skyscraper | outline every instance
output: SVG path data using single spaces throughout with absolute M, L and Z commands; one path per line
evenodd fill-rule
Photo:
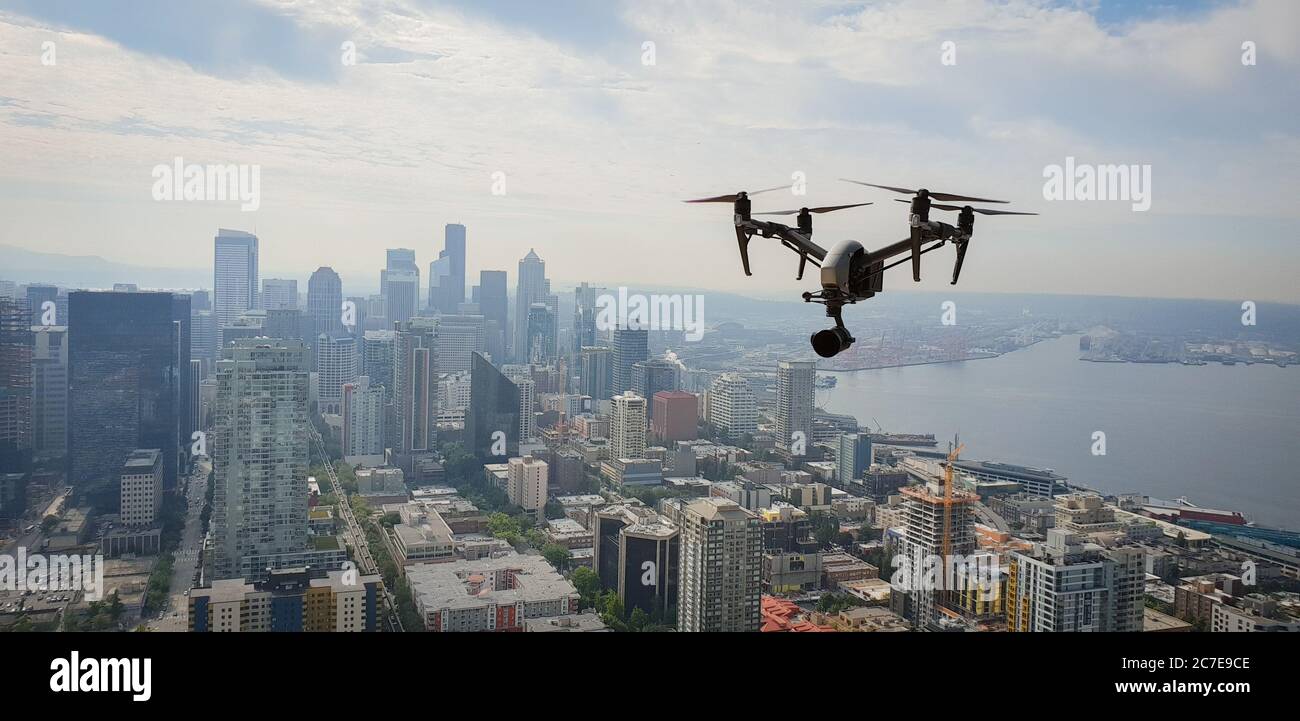
M 1010 557 L 1006 609 L 1009 632 L 1133 632 L 1143 630 L 1143 586 L 1145 575 L 1142 549 L 1122 546 L 1108 549 L 1085 541 L 1083 537 L 1064 528 L 1048 529 L 1046 543 L 1036 544 L 1032 552 L 1013 552 Z
M 136 448 L 158 448 L 163 452 L 164 486 L 170 489 L 176 478 L 178 457 L 179 325 L 174 320 L 174 295 L 162 292 L 110 292 L 74 291 L 69 298 L 69 430 L 68 481 L 96 499 L 99 509 L 112 509 L 119 503 L 117 484 L 121 466 Z
M 358 356 L 355 339 L 351 335 L 341 334 L 332 335 L 322 334 L 317 337 L 318 412 L 336 414 L 341 412 L 343 385 L 356 381 L 357 375 L 357 360 Z
M 397 451 L 404 459 L 414 454 L 432 451 L 435 447 L 437 408 L 438 373 L 436 349 L 436 319 L 417 317 L 408 320 L 397 334 L 396 384 L 395 403 L 400 428 Z
M 384 430 L 385 388 L 381 385 L 372 385 L 369 377 L 361 374 L 354 383 L 344 384 L 342 405 L 343 425 L 342 452 L 346 457 L 361 456 L 382 456 L 385 448 L 385 437 Z
M 731 441 L 739 441 L 744 435 L 756 433 L 757 428 L 757 409 L 753 391 L 744 377 L 735 373 L 724 373 L 714 380 L 709 390 L 707 400 L 708 420 L 722 436 Z
M 574 326 L 571 351 L 573 355 L 578 355 L 583 347 L 597 345 L 597 327 L 596 323 L 597 309 L 597 299 L 602 288 L 592 288 L 585 282 L 575 289 L 575 303 Z
M 480 459 L 495 458 L 499 462 L 517 454 L 519 441 L 519 389 L 480 353 L 475 353 L 472 360 L 471 379 L 471 401 L 466 413 L 465 439 L 468 449 Z
M 946 496 L 941 482 L 931 481 L 925 484 L 903 488 L 905 525 L 898 546 L 898 572 L 891 576 L 890 610 L 909 620 L 918 628 L 934 629 L 944 616 L 943 609 L 959 606 L 956 598 L 959 582 L 955 569 L 949 564 L 953 559 L 972 555 L 977 550 L 971 505 L 979 500 L 977 495 L 956 489 L 950 499 Z M 932 573 L 926 573 L 933 568 L 939 569 Z
M 610 456 L 612 460 L 625 459 L 636 459 L 645 457 L 647 404 L 645 398 L 633 392 L 613 396 L 610 429 Z
M 506 361 L 507 337 L 511 331 L 508 316 L 507 275 L 506 271 L 484 270 L 480 272 L 479 297 L 478 301 L 481 315 L 485 318 L 486 345 L 488 354 L 498 363 Z
M 319 267 L 310 277 L 308 284 L 308 314 L 311 319 L 310 337 L 314 338 L 320 334 L 333 334 L 343 331 L 341 320 L 342 294 L 341 281 L 337 273 L 330 267 Z
M 486 351 L 484 317 L 480 315 L 452 315 L 442 314 L 437 317 L 437 335 L 435 341 L 440 374 L 471 371 L 473 353 Z
M 811 361 L 781 361 L 777 369 L 776 446 L 789 456 L 805 456 L 812 447 L 812 420 L 815 401 L 814 391 L 815 363 Z
M 284 309 L 294 309 L 298 308 L 297 280 L 291 279 L 277 279 L 267 278 L 262 281 L 262 308 L 267 310 Z
M 195 429 L 192 423 L 193 417 L 192 399 L 193 393 L 190 370 L 192 342 L 191 323 L 191 295 L 187 293 L 173 293 L 172 298 L 172 320 L 175 326 L 176 336 L 174 344 L 177 400 L 176 401 L 176 431 L 178 438 L 177 448 L 180 453 L 180 461 L 188 466 L 191 435 Z
M 466 279 L 466 229 L 464 225 L 456 224 L 446 224 L 444 234 L 444 248 L 440 253 L 438 259 L 430 264 L 429 297 L 428 305 L 430 309 L 445 314 L 457 314 L 460 304 L 465 301 Z
M 417 272 L 401 269 L 381 271 L 381 285 L 385 303 L 385 318 L 388 323 L 399 323 L 405 321 L 418 314 L 418 298 L 419 280 Z
M 517 280 L 515 326 L 511 352 L 517 362 L 526 362 L 528 349 L 528 312 L 533 303 L 546 303 L 549 290 L 545 275 L 545 264 L 531 248 L 527 255 L 519 261 Z
M 838 446 L 836 458 L 836 479 L 840 485 L 846 486 L 855 479 L 861 479 L 872 462 L 871 440 L 867 433 L 846 433 L 838 436 Z
M 33 326 L 31 330 L 34 336 L 32 363 L 32 446 L 35 457 L 43 459 L 61 457 L 66 453 L 68 401 L 68 339 L 66 326 Z
M 548 495 L 549 467 L 545 461 L 530 455 L 519 458 L 509 458 L 507 470 L 507 494 L 511 503 L 540 516 Z
M 308 396 L 308 359 L 306 346 L 298 340 L 239 339 L 223 351 L 224 358 L 217 364 L 217 395 L 211 452 L 214 470 L 212 529 L 216 578 L 255 577 L 272 564 L 273 555 L 301 553 L 307 546 Z
M 659 391 L 650 400 L 653 409 L 652 426 L 657 443 L 668 444 L 679 441 L 696 439 L 698 431 L 698 398 L 693 394 L 683 391 Z
M 539 365 L 549 365 L 556 360 L 556 349 L 557 331 L 555 318 L 545 303 L 537 302 L 529 306 L 527 317 L 527 344 L 524 362 Z
M 214 284 L 213 303 L 218 328 L 231 323 L 242 313 L 258 307 L 258 238 L 254 234 L 236 230 L 220 229 L 214 240 Z
M 58 288 L 52 285 L 31 284 L 27 286 L 26 295 L 31 315 L 30 325 L 34 326 L 47 324 L 47 321 L 43 319 L 45 312 L 44 304 L 48 302 L 55 304 L 55 312 L 52 325 L 66 325 L 66 320 L 57 312 Z
M 731 500 L 713 497 L 678 502 L 675 520 L 680 528 L 680 582 L 678 590 L 678 632 L 721 632 L 758 631 L 761 623 L 760 597 L 761 593 L 762 539 L 759 517 Z
M 579 390 L 580 394 L 589 396 L 595 401 L 608 399 L 613 396 L 612 387 L 612 354 L 611 349 L 604 347 L 582 347 L 578 358 Z
M 613 331 L 612 366 L 612 384 L 611 392 L 616 394 L 635 389 L 633 383 L 632 367 L 636 363 L 648 360 L 648 330 L 625 328 L 617 328 Z
M 33 396 L 32 379 L 33 337 L 29 307 L 26 299 L 0 297 L 0 474 L 23 474 L 29 470 L 32 452 L 32 426 Z M 11 506 L 4 498 L 0 498 L 0 506 Z M 20 482 L 16 478 L 11 483 Z
M 656 394 L 662 391 L 677 391 L 680 387 L 680 368 L 675 362 L 664 359 L 652 359 L 634 363 L 632 367 L 632 378 L 631 389 L 648 400 L 653 399 Z M 653 419 L 654 410 L 652 404 L 648 409 L 649 415 Z
M 659 618 L 667 618 L 677 605 L 680 549 L 679 529 L 651 509 L 641 505 L 619 504 L 605 506 L 591 512 L 593 539 L 593 568 L 598 574 L 602 587 L 616 591 L 628 611 L 637 608 Z

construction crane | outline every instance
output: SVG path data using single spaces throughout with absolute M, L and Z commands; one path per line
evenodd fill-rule
M 951 539 L 954 463 L 965 446 L 960 444 L 959 437 L 955 437 L 950 449 L 945 466 L 944 487 L 944 504 L 942 547 L 942 553 L 944 573 L 944 587 L 947 589 L 951 580 L 948 576 L 951 564 Z

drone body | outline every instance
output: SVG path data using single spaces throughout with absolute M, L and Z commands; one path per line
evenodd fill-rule
M 860 203 L 757 213 L 761 215 L 797 215 L 796 227 L 753 218 L 750 196 L 781 189 L 786 186 L 685 201 L 691 203 L 728 202 L 733 204 L 735 233 L 745 275 L 751 275 L 747 247 L 754 235 L 777 239 L 800 256 L 797 278 L 802 280 L 808 261 L 819 267 L 821 290 L 802 294 L 805 302 L 821 303 L 835 323 L 834 327 L 815 333 L 810 340 L 814 349 L 821 357 L 831 357 L 850 347 L 855 340 L 842 321 L 842 306 L 867 299 L 882 291 L 884 271 L 906 261 L 901 260 L 885 265 L 885 261 L 897 255 L 910 254 L 914 281 L 920 281 L 921 256 L 952 241 L 957 249 L 951 284 L 957 283 L 969 242 L 974 232 L 974 214 L 999 215 L 1035 215 L 1024 213 L 932 203 L 932 199 L 993 203 L 1007 202 L 959 195 L 847 181 L 858 184 L 913 195 L 910 204 L 908 238 L 871 252 L 854 240 L 842 240 L 828 251 L 812 241 L 812 215 L 872 204 Z M 931 209 L 960 211 L 957 226 L 928 219 Z

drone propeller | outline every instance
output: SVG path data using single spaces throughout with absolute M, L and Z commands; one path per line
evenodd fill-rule
M 825 213 L 848 208 L 863 206 L 873 204 L 870 202 L 864 202 L 864 203 L 806 208 L 791 210 L 758 212 L 753 214 L 758 215 L 789 215 L 801 213 L 806 210 L 810 213 L 817 214 Z
M 930 191 L 927 190 L 928 196 L 936 200 L 949 201 L 987 202 L 992 203 L 1006 203 L 1007 201 L 989 199 L 945 193 Z M 888 190 L 904 194 L 913 195 L 921 191 L 898 187 L 881 185 L 843 178 L 839 180 L 860 185 Z
M 1037 213 L 1021 212 L 978 208 L 970 207 L 973 212 L 985 215 L 1038 215 Z M 932 204 L 930 207 L 934 209 L 953 211 L 960 211 L 969 206 L 958 206 L 943 204 Z M 911 202 L 903 199 L 894 199 L 898 202 L 905 203 Z
M 789 188 L 789 184 L 770 188 L 753 191 L 742 191 L 732 194 L 696 199 L 682 201 L 688 203 L 733 203 L 740 198 L 741 195 L 752 196 L 758 194 Z

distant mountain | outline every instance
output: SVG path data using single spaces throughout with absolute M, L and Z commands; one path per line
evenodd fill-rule
M 116 283 L 134 283 L 143 288 L 209 288 L 212 283 L 212 270 L 185 268 L 160 268 L 132 265 L 110 261 L 98 256 L 78 256 L 38 252 L 0 244 L 0 279 L 15 281 L 19 283 L 50 283 L 69 288 L 110 288 Z

